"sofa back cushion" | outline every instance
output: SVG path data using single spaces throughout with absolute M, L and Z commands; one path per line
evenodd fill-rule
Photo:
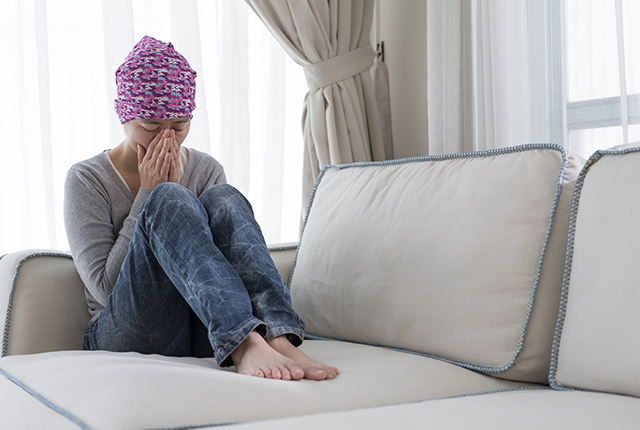
M 581 173 L 576 185 L 571 212 L 566 266 L 557 326 L 554 341 L 549 382 L 556 389 L 575 388 L 640 396 L 640 223 L 640 148 L 618 151 L 599 151 L 592 156 Z
M 524 145 L 518 147 L 472 153 L 325 167 L 320 174 L 310 202 L 290 282 L 293 306 L 306 323 L 308 334 L 409 350 L 435 357 L 477 370 L 500 375 L 519 365 L 517 379 L 544 382 L 548 373 L 549 353 L 561 281 L 564 240 L 554 240 L 559 262 L 549 267 L 549 276 L 541 272 L 562 185 L 566 158 L 563 149 L 554 145 Z M 548 295 L 545 311 L 552 316 L 538 322 L 530 320 L 539 288 Z M 527 335 L 532 323 L 546 325 L 530 343 Z M 547 351 L 547 355 L 522 353 L 526 342 L 526 349 Z M 541 277 L 547 284 L 540 286 Z

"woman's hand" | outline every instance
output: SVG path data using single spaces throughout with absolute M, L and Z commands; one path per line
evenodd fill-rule
M 179 172 L 179 158 L 176 153 L 176 157 L 170 152 L 172 142 L 176 140 L 171 137 L 173 131 L 167 130 L 161 130 L 150 143 L 146 149 L 142 145 L 138 144 L 138 170 L 140 178 L 140 187 L 152 190 L 158 185 L 169 180 L 169 173 L 171 169 L 172 159 L 178 157 L 178 174 Z
M 180 154 L 180 146 L 177 141 L 175 137 L 175 130 L 171 129 L 169 133 L 171 141 L 170 148 L 171 161 L 169 170 L 168 181 L 170 182 L 179 183 L 181 167 Z

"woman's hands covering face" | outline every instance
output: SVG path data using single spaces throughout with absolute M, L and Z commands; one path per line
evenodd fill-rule
M 175 131 L 171 129 L 165 129 L 160 131 L 151 141 L 146 149 L 138 143 L 138 170 L 140 177 L 140 187 L 152 190 L 161 183 L 170 182 L 178 183 L 180 172 L 180 158 L 179 153 L 180 147 L 175 137 Z

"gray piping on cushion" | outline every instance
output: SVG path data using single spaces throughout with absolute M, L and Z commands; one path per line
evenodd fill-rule
M 552 390 L 547 386 L 532 386 L 528 387 L 516 387 L 499 389 L 475 393 L 457 395 L 423 400 L 419 400 L 388 404 L 384 405 L 373 406 L 358 408 L 350 410 L 344 410 L 320 413 L 319 415 L 336 412 L 345 413 L 361 410 L 367 410 L 378 409 L 397 406 L 431 402 L 461 398 L 472 397 L 502 393 L 507 392 L 525 391 L 544 390 Z M 259 421 L 247 421 L 249 422 L 233 423 L 234 424 L 240 424 L 255 423 Z M 288 419 L 285 416 L 281 419 Z M 297 418 L 295 417 L 287 417 L 289 418 Z M 164 429 L 156 429 L 159 430 L 166 430 Z
M 0 375 L 4 376 L 6 379 L 15 384 L 45 406 L 77 425 L 83 430 L 95 430 L 95 428 L 91 427 L 76 417 L 52 403 L 24 384 L 16 379 L 1 368 L 0 369 Z M 214 427 L 241 424 L 241 422 L 235 422 L 231 423 L 219 423 L 207 424 L 189 425 L 166 427 L 145 429 L 148 430 L 182 430 L 195 429 L 209 427 Z
M 31 389 L 16 379 L 1 368 L 0 369 L 0 375 L 4 376 L 8 380 L 15 384 L 38 401 L 55 412 L 61 415 L 80 427 L 83 430 L 94 430 L 90 427 L 89 427 L 77 418 L 73 416 L 65 411 L 59 408 L 55 405 L 41 396 L 36 392 Z
M 472 397 L 508 392 L 524 391 L 545 390 L 552 390 L 547 386 L 541 385 L 539 386 L 513 387 L 473 393 L 465 394 L 422 400 L 411 401 L 399 403 L 384 405 L 361 408 L 359 409 L 372 409 L 383 408 L 401 405 L 431 402 L 453 399 Z
M 534 303 L 541 272 L 542 265 L 546 251 L 561 191 L 567 162 L 567 154 L 562 146 L 555 144 L 532 143 L 523 145 L 480 151 L 408 158 L 383 161 L 346 164 L 338 166 L 330 165 L 323 166 L 317 178 L 308 203 L 300 236 L 299 245 L 293 263 L 288 282 L 290 286 L 296 266 L 298 256 L 309 214 L 319 185 L 323 176 L 328 169 L 335 169 L 340 170 L 355 167 L 380 166 L 387 166 L 407 164 L 419 162 L 433 162 L 464 159 L 485 158 L 508 154 L 537 150 L 554 150 L 560 152 L 563 160 L 556 186 L 556 191 L 553 202 L 548 226 L 538 264 L 523 325 L 514 353 L 508 363 L 502 366 L 485 366 L 471 364 L 434 356 L 424 355 L 428 357 L 437 359 L 476 371 L 491 374 L 503 373 L 513 366 L 524 345 L 524 341 Z
M 277 246 L 268 247 L 268 250 L 271 252 L 286 251 L 290 250 L 294 250 L 298 248 L 298 244 L 291 244 L 293 245 Z
M 19 261 L 15 269 L 8 300 L 2 342 L 2 349 L 0 355 L 1 358 L 7 355 L 8 344 L 13 302 L 13 298 L 20 268 L 24 262 L 33 257 L 60 257 L 72 259 L 71 255 L 65 253 L 49 252 L 38 252 L 36 253 L 28 254 Z
M 576 224 L 579 202 L 585 178 L 589 170 L 592 166 L 606 155 L 618 155 L 636 152 L 640 152 L 640 147 L 615 150 L 600 150 L 595 152 L 589 159 L 583 167 L 576 181 L 572 198 L 569 220 L 563 277 L 557 318 L 553 337 L 548 378 L 550 386 L 555 390 L 572 391 L 576 391 L 576 389 L 564 386 L 559 384 L 556 379 L 559 355 L 559 350 L 562 333 L 566 315 L 566 311 L 573 259 Z

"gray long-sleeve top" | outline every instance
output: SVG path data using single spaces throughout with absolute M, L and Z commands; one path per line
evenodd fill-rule
M 128 249 L 130 240 L 140 209 L 151 191 L 143 188 L 134 196 L 123 181 L 109 160 L 107 154 L 103 152 L 89 159 L 73 165 L 67 174 L 65 183 L 64 206 L 64 221 L 72 256 L 79 274 L 85 286 L 85 293 L 92 323 L 97 318 L 106 305 L 111 291 L 115 284 Z M 214 184 L 227 182 L 222 165 L 208 154 L 186 147 L 188 153 L 188 158 L 181 184 L 199 196 L 202 192 Z

